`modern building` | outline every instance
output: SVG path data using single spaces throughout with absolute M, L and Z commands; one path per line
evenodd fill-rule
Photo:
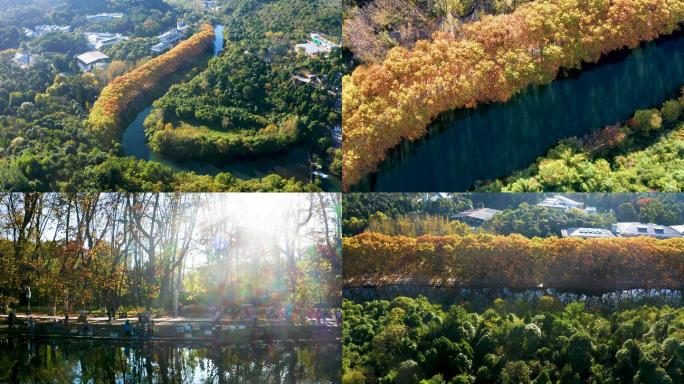
M 535 205 L 551 209 L 558 209 L 566 211 L 572 209 L 576 209 L 584 211 L 588 213 L 595 213 L 597 212 L 595 207 L 587 207 L 584 203 L 576 201 L 564 196 L 560 195 L 554 195 L 554 196 L 545 198 L 544 200 Z
M 674 226 L 670 226 L 673 230 L 682 235 L 684 235 L 684 225 L 678 225 Z
M 26 68 L 33 64 L 35 62 L 35 58 L 27 52 L 16 52 L 14 57 L 11 61 L 16 65 L 22 68 Z
M 181 40 L 184 34 L 188 27 L 181 23 L 179 23 L 175 29 L 168 31 L 161 35 L 157 36 L 159 43 L 151 47 L 151 52 L 156 55 L 164 52 L 168 50 L 174 46 L 177 42 Z
M 86 17 L 88 21 L 92 22 L 96 22 L 107 21 L 115 19 L 119 19 L 123 18 L 124 14 L 119 12 L 114 12 L 116 13 L 102 13 L 91 15 L 87 15 Z
M 67 33 L 71 31 L 71 26 L 69 25 L 62 26 L 56 25 L 38 25 L 33 30 L 34 34 L 38 36 L 55 33 Z
M 183 21 L 179 21 L 178 20 L 176 29 L 183 35 L 190 29 L 190 25 L 188 25 L 184 22 Z
M 310 39 L 305 43 L 295 45 L 295 49 L 303 52 L 307 55 L 312 56 L 331 52 L 333 49 L 341 47 L 337 44 L 336 44 L 316 33 L 310 33 Z
M 310 74 L 303 76 L 297 75 L 293 76 L 293 80 L 303 83 L 309 84 L 312 83 L 321 83 L 321 81 L 317 76 L 312 74 Z
M 451 217 L 450 219 L 455 220 L 461 221 L 470 226 L 476 227 L 481 226 L 492 219 L 496 215 L 502 211 L 494 209 L 488 208 L 478 208 L 476 209 L 472 209 L 461 212 Z
M 562 237 L 567 237 L 590 238 L 612 238 L 616 236 L 609 230 L 597 228 L 574 228 L 570 228 L 562 229 L 561 232 Z
M 650 223 L 646 224 L 637 222 L 621 222 L 612 225 L 611 231 L 615 236 L 624 237 L 631 237 L 646 236 L 661 239 L 680 237 L 684 237 L 682 234 L 667 226 Z
M 90 51 L 77 56 L 76 57 L 78 65 L 81 70 L 85 72 L 89 72 L 96 68 L 101 68 L 107 65 L 110 59 L 107 55 L 99 51 Z
M 118 33 L 116 34 L 108 33 L 90 32 L 86 32 L 85 36 L 89 44 L 92 48 L 96 50 L 100 50 L 105 47 L 111 46 L 117 43 L 128 39 L 128 38 Z

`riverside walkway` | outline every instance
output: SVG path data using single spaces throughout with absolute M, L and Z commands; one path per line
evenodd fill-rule
M 256 341 L 301 340 L 335 340 L 341 338 L 341 329 L 335 319 L 327 318 L 319 322 L 314 319 L 307 319 L 301 323 L 293 324 L 283 319 L 270 320 L 260 319 L 244 321 L 228 319 L 215 320 L 204 317 L 161 317 L 152 319 L 152 325 L 149 332 L 141 332 L 137 317 L 119 318 L 108 324 L 107 317 L 90 317 L 86 327 L 80 322 L 73 320 L 65 325 L 59 321 L 64 319 L 58 316 L 36 315 L 32 316 L 34 324 L 32 328 L 27 325 L 29 316 L 19 314 L 14 328 L 9 326 L 6 315 L 0 316 L 0 337 L 92 338 L 96 339 L 137 340 L 164 340 L 207 341 L 225 343 L 242 343 Z M 126 320 L 130 325 L 129 332 L 126 331 Z

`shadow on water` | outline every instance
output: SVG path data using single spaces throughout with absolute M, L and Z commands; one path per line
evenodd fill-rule
M 277 174 L 287 179 L 292 178 L 302 181 L 309 181 L 310 170 L 309 165 L 309 155 L 307 150 L 299 146 L 280 154 L 275 154 L 255 160 L 248 159 L 226 162 L 209 163 L 205 162 L 180 162 L 162 156 L 151 151 L 147 143 L 144 128 L 144 121 L 153 108 L 150 106 L 139 113 L 127 128 L 123 135 L 122 146 L 124 156 L 132 156 L 140 159 L 158 162 L 168 166 L 175 171 L 190 171 L 203 175 L 215 175 L 222 172 L 228 172 L 241 179 L 261 178 L 271 174 Z M 215 28 L 214 56 L 218 56 L 223 49 L 224 41 L 224 26 L 218 25 Z M 322 182 L 322 189 L 331 191 L 340 190 L 339 181 L 330 178 Z
M 255 344 L 230 346 L 160 343 L 110 344 L 100 341 L 85 341 L 10 339 L 0 339 L 0 382 L 15 383 L 170 383 L 284 383 L 339 383 L 341 379 L 341 347 L 337 345 L 302 345 L 297 343 L 267 344 Z
M 629 119 L 635 110 L 658 106 L 666 100 L 678 96 L 680 87 L 684 84 L 684 33 L 678 32 L 670 36 L 661 38 L 654 42 L 646 43 L 635 49 L 618 51 L 604 57 L 596 64 L 586 64 L 581 71 L 574 70 L 561 73 L 557 80 L 547 85 L 529 87 L 505 103 L 495 103 L 468 110 L 463 109 L 447 112 L 439 116 L 428 128 L 428 135 L 413 143 L 405 142 L 391 151 L 377 173 L 369 176 L 352 189 L 359 191 L 466 191 L 472 189 L 477 180 L 492 180 L 510 175 L 513 171 L 527 167 L 563 138 L 584 135 L 594 130 Z

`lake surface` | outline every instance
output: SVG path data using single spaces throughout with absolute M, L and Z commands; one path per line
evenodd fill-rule
M 271 174 L 277 174 L 287 179 L 292 178 L 308 182 L 310 173 L 308 152 L 301 148 L 295 148 L 280 154 L 265 156 L 257 160 L 243 160 L 227 162 L 222 162 L 214 164 L 202 162 L 181 162 L 166 158 L 152 151 L 148 145 L 144 130 L 144 121 L 151 111 L 151 106 L 139 113 L 127 128 L 123 135 L 122 144 L 124 156 L 133 156 L 140 159 L 158 162 L 168 166 L 177 171 L 192 171 L 198 174 L 213 176 L 222 172 L 228 172 L 241 179 L 261 178 Z M 216 25 L 215 29 L 214 56 L 218 56 L 224 47 L 224 29 L 223 25 Z M 322 189 L 333 191 L 342 189 L 338 180 L 330 178 L 322 182 Z
M 380 164 L 378 173 L 369 176 L 352 189 L 359 191 L 464 191 L 471 190 L 477 180 L 491 180 L 507 176 L 516 170 L 526 168 L 563 138 L 584 135 L 594 130 L 629 119 L 637 109 L 657 107 L 667 99 L 678 97 L 680 88 L 684 83 L 684 34 L 677 34 L 644 44 L 635 50 L 616 52 L 601 60 L 599 64 L 586 65 L 583 70 L 558 79 L 549 85 L 529 87 L 508 102 L 487 105 L 470 110 L 456 110 L 442 114 L 430 127 L 426 137 L 414 143 L 405 143 L 392 150 L 387 160 Z
M 301 345 L 292 343 L 274 344 L 256 344 L 232 346 L 176 344 L 153 342 L 132 344 L 111 344 L 100 341 L 32 340 L 16 339 L 0 339 L 0 382 L 21 384 L 26 383 L 185 383 L 262 383 L 266 384 L 293 383 L 339 383 L 341 379 L 341 347 L 337 345 Z

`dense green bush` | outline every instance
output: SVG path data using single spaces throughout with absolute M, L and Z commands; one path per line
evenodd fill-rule
M 344 300 L 343 345 L 343 383 L 450 383 L 498 383 L 507 384 L 532 383 L 536 384 L 547 383 L 571 384 L 578 383 L 684 383 L 684 309 L 646 306 L 637 309 L 602 313 L 588 312 L 582 303 L 548 305 L 548 296 L 520 311 L 516 311 L 501 300 L 482 313 L 473 313 L 458 305 L 446 308 L 430 303 L 424 296 L 414 299 L 399 297 L 391 301 L 372 301 L 359 304 Z
M 572 138 L 563 140 L 544 156 L 538 158 L 535 164 L 504 179 L 495 181 L 479 187 L 480 191 L 532 192 L 553 191 L 620 192 L 640 192 L 647 191 L 678 192 L 684 190 L 684 158 L 681 153 L 684 142 L 684 124 L 682 120 L 682 111 L 684 104 L 684 96 L 676 100 L 669 100 L 662 104 L 661 108 L 636 111 L 633 117 L 620 127 L 608 127 L 583 140 Z

